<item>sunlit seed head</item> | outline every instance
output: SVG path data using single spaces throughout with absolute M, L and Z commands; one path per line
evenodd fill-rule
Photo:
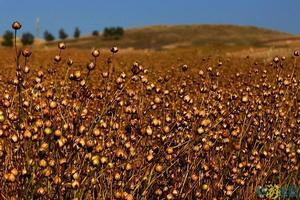
M 91 71 L 95 69 L 95 63 L 93 62 L 89 62 L 91 63 L 87 64 L 87 68 L 90 72 Z
M 54 57 L 54 61 L 56 62 L 60 62 L 61 60 L 61 56 L 57 55 Z
M 58 44 L 58 48 L 62 50 L 66 49 L 66 44 L 63 42 L 59 42 Z
M 187 71 L 188 70 L 188 66 L 185 64 L 183 65 L 182 66 L 182 71 Z
M 67 62 L 68 66 L 72 66 L 73 65 L 73 61 L 70 57 Z
M 12 23 L 12 27 L 14 30 L 18 30 L 21 29 L 22 26 L 20 22 L 16 21 Z
M 29 49 L 25 49 L 22 51 L 22 55 L 27 58 L 30 57 L 31 53 L 32 54 L 30 50 Z
M 279 57 L 277 57 L 277 56 L 273 58 L 273 62 L 277 64 L 280 60 Z
M 101 52 L 97 49 L 96 49 L 92 51 L 92 56 L 95 57 L 99 57 L 100 53 Z
M 111 48 L 111 52 L 114 53 L 114 54 L 118 52 L 118 48 L 115 46 Z
M 25 74 L 29 73 L 30 69 L 28 66 L 25 66 L 23 71 L 25 72 L 23 73 L 27 73 Z
M 161 173 L 163 170 L 163 166 L 161 164 L 157 164 L 155 167 L 155 171 L 159 173 Z

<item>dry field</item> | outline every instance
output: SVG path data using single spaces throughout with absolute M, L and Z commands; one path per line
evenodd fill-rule
M 120 51 L 116 48 L 100 50 L 89 50 L 69 49 L 68 44 L 60 43 L 56 49 L 35 48 L 31 50 L 25 49 L 16 54 L 14 49 L 0 49 L 0 64 L 1 68 L 0 97 L 0 199 L 200 199 L 257 199 L 257 190 L 260 186 L 273 185 L 291 185 L 300 186 L 300 59 L 298 50 L 282 50 L 282 54 L 261 56 L 253 56 L 244 52 L 232 54 L 218 53 L 208 55 L 196 49 L 171 50 L 158 52 L 150 51 Z M 263 197 L 273 199 L 279 198 L 278 190 L 274 192 L 268 191 Z

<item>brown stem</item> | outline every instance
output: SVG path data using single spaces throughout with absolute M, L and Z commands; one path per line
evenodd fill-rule
M 22 122 L 22 97 L 21 93 L 22 87 L 22 75 L 20 74 L 17 75 L 20 77 L 17 77 L 18 81 L 17 89 L 18 95 L 18 99 L 19 103 L 18 108 L 18 120 L 17 129 L 20 130 L 20 125 Z M 16 40 L 17 30 L 15 30 L 14 38 L 14 42 L 16 61 L 16 72 L 21 73 L 21 70 L 19 65 L 19 61 L 20 53 L 18 53 L 17 45 Z M 25 59 L 25 64 L 26 62 L 26 57 Z M 21 80 L 20 78 L 21 76 Z
M 80 122 L 80 116 L 84 106 L 85 106 L 87 98 L 86 95 L 84 95 L 80 105 L 80 107 L 76 115 L 76 117 L 74 121 L 74 128 L 75 134 L 77 134 Z M 88 70 L 88 72 L 84 80 L 85 80 L 86 83 L 85 84 L 87 85 L 89 79 L 90 73 L 92 71 Z M 83 86 L 82 85 L 80 90 L 82 90 Z M 96 58 L 95 60 L 95 66 L 96 64 Z

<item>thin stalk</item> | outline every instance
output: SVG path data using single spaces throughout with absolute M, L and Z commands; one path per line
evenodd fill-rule
M 18 78 L 17 93 L 18 91 L 18 99 L 19 103 L 18 108 L 18 122 L 17 127 L 18 131 L 20 129 L 20 125 L 22 122 L 22 91 L 22 77 L 21 70 L 19 65 L 19 61 L 20 53 L 18 53 L 17 45 L 16 40 L 17 30 L 15 30 L 14 37 L 14 43 L 16 59 L 16 72 L 20 73 L 17 78 Z M 26 62 L 26 57 L 25 59 L 25 64 Z M 21 76 L 21 80 L 20 78 Z
M 74 122 L 74 126 L 75 134 L 77 133 L 79 126 L 78 126 L 80 122 L 80 116 L 83 109 L 86 104 L 86 101 L 87 97 L 88 96 L 84 95 L 82 100 L 80 104 L 80 107 L 76 115 L 76 117 Z M 84 80 L 85 80 L 86 83 L 85 84 L 87 85 L 89 79 L 90 73 L 92 71 L 88 70 L 88 72 Z M 96 64 L 96 57 L 95 59 L 95 66 Z M 82 85 L 81 90 L 83 87 Z

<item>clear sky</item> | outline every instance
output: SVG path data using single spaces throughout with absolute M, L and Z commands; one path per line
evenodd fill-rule
M 107 26 L 137 27 L 141 26 L 163 24 L 206 24 L 210 23 L 217 24 L 228 24 L 251 25 L 259 26 L 296 34 L 300 34 L 300 0 L 112 0 L 108 0 L 104 1 L 100 0 L 0 0 L 0 34 L 9 29 L 12 21 L 19 20 L 23 25 L 22 31 L 29 31 L 36 34 L 35 28 L 36 18 L 40 18 L 40 37 L 46 28 L 56 36 L 59 28 L 63 27 L 69 35 L 73 35 L 74 29 L 77 25 L 81 30 L 83 34 L 88 34 L 95 30 L 101 30 Z

